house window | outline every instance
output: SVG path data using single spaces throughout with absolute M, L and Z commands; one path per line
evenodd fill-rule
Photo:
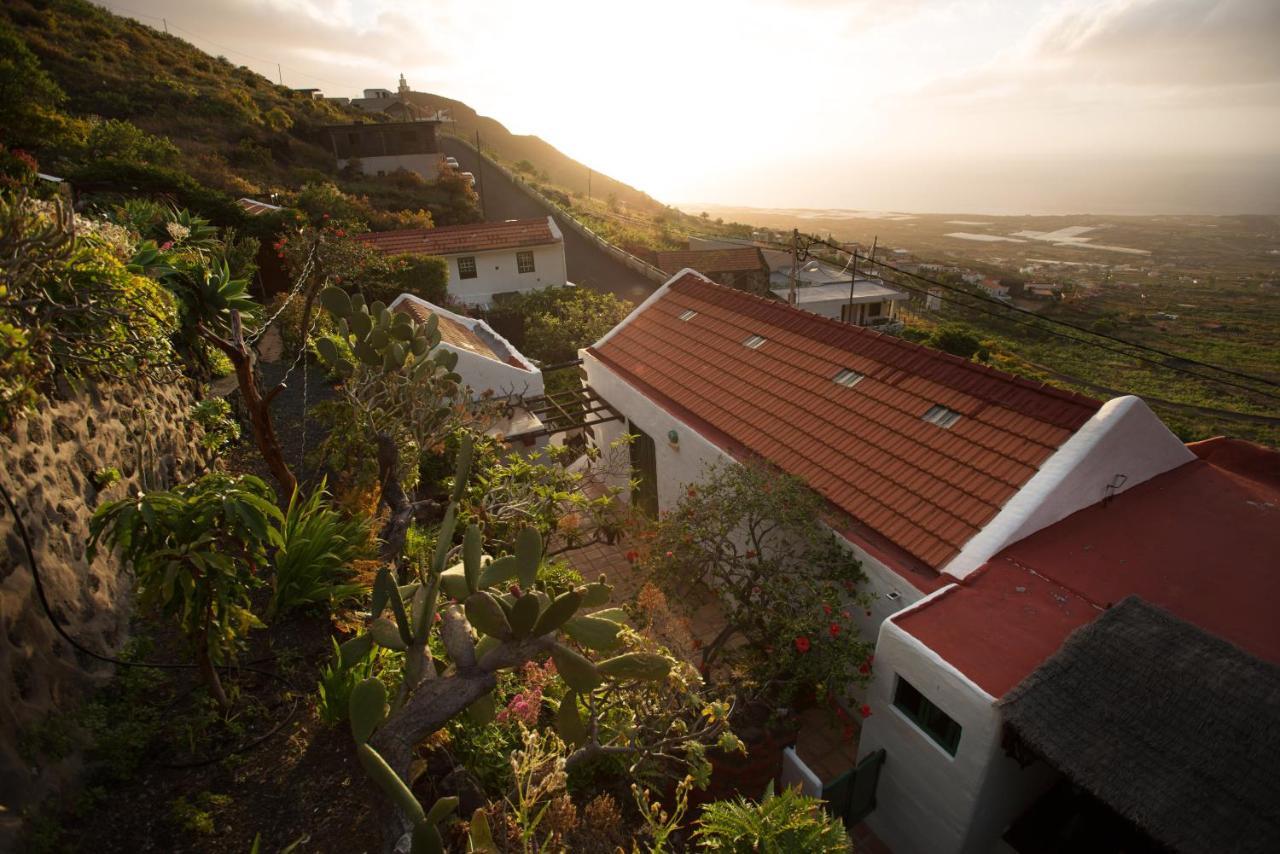
M 944 428 L 948 428 L 955 424 L 961 417 L 961 413 L 939 404 L 934 404 L 921 418 L 928 422 Z
M 866 314 L 867 317 L 877 317 L 881 316 L 883 303 L 876 303 L 868 304 Z
M 535 272 L 534 254 L 530 251 L 517 252 L 517 271 L 521 274 Z
M 949 716 L 921 694 L 916 688 L 898 675 L 893 704 L 898 710 L 949 754 L 955 756 L 963 729 Z
M 842 369 L 837 373 L 833 379 L 834 382 L 845 387 L 852 387 L 864 378 L 864 375 L 851 369 Z
M 473 279 L 477 277 L 477 271 L 476 260 L 474 256 L 467 256 L 457 258 L 458 271 L 460 279 Z
M 681 321 L 688 321 L 697 315 L 696 311 L 692 309 L 687 309 L 678 316 Z
M 767 339 L 759 335 L 750 335 L 743 343 L 743 345 L 751 349 L 759 349 Z

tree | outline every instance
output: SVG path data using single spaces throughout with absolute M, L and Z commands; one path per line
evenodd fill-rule
M 524 339 L 520 346 L 525 355 L 543 364 L 554 364 L 575 359 L 580 349 L 595 342 L 624 318 L 633 309 L 630 303 L 613 295 L 582 288 L 550 288 L 498 297 L 495 304 L 498 311 L 519 316 L 523 320 Z
M 67 98 L 61 89 L 44 70 L 21 36 L 7 22 L 0 22 L 0 133 L 10 145 L 37 147 L 49 142 L 50 132 L 58 126 L 57 107 Z
M 948 324 L 935 329 L 928 340 L 929 345 L 948 353 L 966 359 L 970 359 L 976 356 L 984 361 L 986 351 L 979 338 L 965 327 L 954 324 Z
M 232 477 L 215 472 L 170 491 L 158 491 L 103 504 L 91 519 L 90 556 L 100 542 L 120 548 L 123 559 L 132 564 L 137 577 L 141 604 L 175 620 L 189 643 L 211 695 L 224 709 L 230 706 L 216 667 L 234 659 L 239 643 L 252 627 L 263 625 L 251 611 L 250 592 L 263 583 L 258 573 L 268 565 L 267 548 L 280 543 L 279 524 L 283 519 L 270 487 L 253 476 Z
M 675 508 L 639 534 L 640 549 L 631 555 L 640 568 L 673 596 L 700 582 L 719 595 L 725 611 L 726 626 L 702 651 L 702 672 L 707 676 L 733 636 L 741 636 L 747 642 L 731 664 L 740 664 L 755 687 L 788 698 L 801 687 L 817 685 L 835 693 L 867 678 L 872 645 L 859 639 L 850 613 L 854 607 L 866 607 L 867 597 L 857 594 L 856 584 L 864 579 L 858 562 L 819 521 L 828 513 L 823 500 L 799 480 L 760 462 L 711 466 L 699 484 L 689 486 Z

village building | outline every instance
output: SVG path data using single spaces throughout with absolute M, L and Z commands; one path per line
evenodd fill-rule
M 769 290 L 778 299 L 789 301 L 793 273 L 796 285 L 796 306 L 806 311 L 858 325 L 891 326 L 896 322 L 897 307 L 908 299 L 908 295 L 879 279 L 862 275 L 855 276 L 852 265 L 842 267 L 815 257 L 793 266 L 791 252 L 764 248 L 759 250 L 769 269 Z M 743 245 L 742 241 L 731 238 L 704 238 L 690 237 L 689 242 L 691 249 L 705 250 L 730 248 Z M 695 264 L 686 264 L 690 268 L 705 272 Z M 677 270 L 661 267 L 670 274 Z
M 760 457 L 803 479 L 830 503 L 829 523 L 861 561 L 877 600 L 861 630 L 874 638 L 883 619 L 948 583 L 942 572 L 968 574 L 1010 544 L 1098 500 L 1106 490 L 1127 489 L 1192 457 L 1140 400 L 1130 396 L 1102 402 L 1016 377 L 945 353 L 717 285 L 691 270 L 668 281 L 604 338 L 582 352 L 588 387 L 627 420 L 596 428 L 601 447 L 628 431 L 640 438 L 632 445 L 639 481 L 631 500 L 653 514 L 673 507 L 685 489 L 711 463 Z
M 1062 294 L 1062 289 L 1061 285 L 1050 283 L 1029 283 L 1023 286 L 1023 295 L 1029 298 L 1040 299 L 1053 299 L 1058 297 Z
M 438 121 L 433 119 L 375 123 L 359 121 L 352 124 L 329 126 L 324 129 L 338 169 L 354 165 L 365 175 L 387 175 L 402 169 L 417 174 L 426 180 L 432 181 L 438 178 L 444 165 L 444 156 L 441 152 L 437 137 Z
M 1010 297 L 1010 288 L 995 277 L 984 277 L 975 283 L 980 290 L 984 291 L 988 295 L 1003 300 L 1008 300 Z
M 361 234 L 356 239 L 387 255 L 412 254 L 438 256 L 446 259 L 449 269 L 448 292 L 451 299 L 462 304 L 489 308 L 497 296 L 567 285 L 567 270 L 562 232 L 550 216 L 544 218 L 473 224 L 426 229 L 407 229 Z
M 1187 461 L 1117 495 L 1101 495 L 1089 506 L 1008 546 L 973 572 L 945 573 L 950 583 L 882 623 L 876 650 L 875 678 L 868 699 L 873 712 L 860 733 L 859 756 L 885 751 L 874 811 L 866 821 L 897 852 L 1043 850 L 1048 839 L 1068 850 L 1095 850 L 1096 842 L 1128 839 L 1127 851 L 1271 851 L 1280 839 L 1280 799 L 1276 799 L 1280 747 L 1280 627 L 1273 610 L 1280 597 L 1280 455 L 1243 442 L 1219 439 L 1190 445 Z
M 651 515 L 670 510 L 709 465 L 760 458 L 803 480 L 827 501 L 826 524 L 861 562 L 874 603 L 858 620 L 860 632 L 877 640 L 873 683 L 853 701 L 869 706 L 853 778 L 873 832 L 898 853 L 1010 850 L 1007 834 L 1033 834 L 1063 803 L 1109 820 L 1135 812 L 1115 791 L 1153 792 L 1142 765 L 1104 772 L 1064 750 L 1049 709 L 1063 709 L 1050 681 L 1029 679 L 1061 650 L 1111 681 L 1093 642 L 1065 643 L 1072 630 L 1100 619 L 1110 606 L 1135 595 L 1143 599 L 1104 642 L 1123 645 L 1154 626 L 1184 640 L 1207 632 L 1239 646 L 1246 657 L 1216 648 L 1214 639 L 1187 645 L 1200 657 L 1252 677 L 1260 661 L 1280 663 L 1280 630 L 1269 611 L 1280 593 L 1280 577 L 1269 572 L 1280 549 L 1280 466 L 1270 457 L 1257 481 L 1234 444 L 1183 445 L 1138 397 L 1126 396 L 1103 402 L 1017 377 L 931 349 L 721 286 L 688 269 L 675 276 L 582 356 L 588 388 L 621 419 L 594 428 L 597 445 L 632 434 L 633 504 Z M 1071 726 L 1089 730 L 1102 757 L 1138 725 L 1164 683 L 1188 701 L 1205 686 L 1189 676 L 1192 664 L 1168 660 L 1130 697 L 1102 688 Z M 1235 815 L 1249 803 L 1248 780 L 1276 780 L 1232 750 L 1220 761 L 1204 759 L 1203 773 L 1241 777 L 1207 798 L 1218 816 Z M 1176 708 L 1159 713 L 1178 750 L 1205 736 L 1198 717 L 1179 733 Z M 790 777 L 820 795 L 825 784 L 792 755 Z M 1139 736 L 1129 755 L 1151 764 L 1163 747 Z M 1244 743 L 1274 757 L 1280 741 L 1268 735 Z M 1276 705 L 1280 694 L 1268 686 L 1240 694 Z M 1142 835 L 1170 845 L 1169 827 L 1145 827 Z M 1113 731 L 1106 709 L 1121 709 L 1128 729 Z M 1160 822 L 1175 823 L 1177 809 L 1164 805 Z M 1169 627 L 1153 606 L 1188 624 Z M 1089 802 L 1070 800 L 1081 786 L 1093 793 Z M 1141 654 L 1155 657 L 1159 637 Z
M 406 314 L 420 324 L 426 324 L 434 314 L 441 339 L 440 348 L 457 354 L 458 360 L 454 370 L 468 389 L 472 400 L 503 403 L 491 413 L 494 421 L 486 427 L 486 434 L 510 437 L 543 432 L 545 424 L 525 403 L 542 397 L 545 393 L 544 379 L 540 368 L 518 351 L 509 341 L 494 330 L 483 320 L 462 315 L 410 294 L 401 294 L 389 307 L 391 311 Z M 548 442 L 543 435 L 540 441 L 529 440 L 521 445 L 540 448 Z
M 753 246 L 731 246 L 713 248 L 650 252 L 647 259 L 656 267 L 668 275 L 672 275 L 685 268 L 693 269 L 719 284 L 762 295 L 768 292 L 770 281 L 770 272 L 760 249 Z

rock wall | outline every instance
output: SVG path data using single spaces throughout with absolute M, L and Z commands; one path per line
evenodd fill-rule
M 0 438 L 0 478 L 11 495 L 28 530 L 47 595 L 60 624 L 84 647 L 110 655 L 127 640 L 132 576 L 113 555 L 100 553 L 91 563 L 85 553 L 91 515 L 98 504 L 144 489 L 165 488 L 204 470 L 209 456 L 200 446 L 201 429 L 189 420 L 194 390 L 180 383 L 160 386 L 139 382 L 60 395 L 46 402 L 39 411 L 18 419 Z M 22 807 L 61 787 L 77 770 L 74 757 L 43 756 L 32 731 L 50 715 L 71 710 L 89 688 L 109 677 L 112 667 L 77 652 L 56 634 L 39 602 L 23 545 L 8 508 L 0 501 L 0 820 L 0 825 L 16 817 Z M 120 473 L 118 482 L 107 484 L 112 468 Z

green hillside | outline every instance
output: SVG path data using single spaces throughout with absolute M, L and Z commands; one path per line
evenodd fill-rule
M 319 134 L 322 126 L 353 120 L 358 114 L 277 85 L 249 69 L 209 55 L 181 39 L 79 0 L 10 0 L 0 10 L 0 142 L 35 155 L 43 170 L 71 178 L 79 190 L 160 192 L 223 223 L 234 223 L 241 217 L 232 202 L 237 197 L 295 193 L 307 184 L 336 183 L 375 228 L 397 225 L 399 211 L 428 211 L 438 225 L 477 220 L 475 197 L 459 178 L 430 184 L 400 175 L 381 178 L 340 175 Z

